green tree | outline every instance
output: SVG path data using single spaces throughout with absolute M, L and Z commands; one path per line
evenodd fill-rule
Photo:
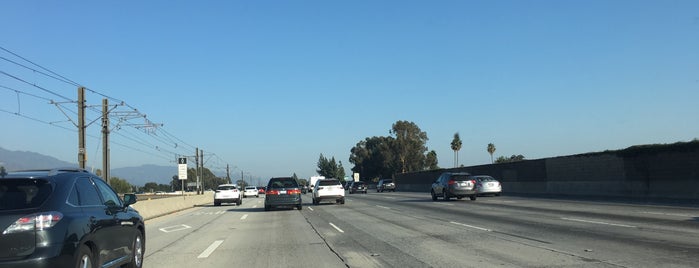
M 144 185 L 143 190 L 145 192 L 153 192 L 160 191 L 160 188 L 158 184 L 154 182 L 149 182 Z
M 454 167 L 457 167 L 458 165 L 458 152 L 462 147 L 462 142 L 460 138 L 460 136 L 458 132 L 456 132 L 451 143 L 451 148 L 454 152 Z
M 437 154 L 436 151 L 432 150 L 431 151 L 427 153 L 425 163 L 426 169 L 431 170 L 439 169 L 438 162 Z
M 116 191 L 119 193 L 129 193 L 133 191 L 133 186 L 126 181 L 117 177 L 111 177 L 109 181 L 110 186 Z
M 488 152 L 491 156 L 491 163 L 494 163 L 493 159 L 493 155 L 496 150 L 496 148 L 494 144 L 493 143 L 489 143 L 487 146 L 487 150 Z
M 406 121 L 398 121 L 392 125 L 392 129 L 388 132 L 396 136 L 392 147 L 397 157 L 399 169 L 402 173 L 414 171 L 419 171 L 424 169 L 425 158 L 425 154 L 427 150 L 426 143 L 428 139 L 426 132 L 423 132 L 415 123 Z
M 360 179 L 366 181 L 371 181 L 372 179 L 385 178 L 391 178 L 395 172 L 396 163 L 392 146 L 394 139 L 393 137 L 375 136 L 358 142 L 352 149 L 349 161 L 355 166 L 350 170 L 360 174 Z
M 508 158 L 503 156 L 498 157 L 495 161 L 495 163 L 507 163 L 521 161 L 525 160 L 525 157 L 522 155 L 512 155 L 512 156 Z
M 319 175 L 328 178 L 335 178 L 339 179 L 343 181 L 345 176 L 344 172 L 344 168 L 342 166 L 341 162 L 338 164 L 334 157 L 327 159 L 321 152 L 317 165 L 318 169 L 316 170 Z
M 6 168 L 4 166 L 0 166 L 0 177 L 5 177 L 7 174 Z

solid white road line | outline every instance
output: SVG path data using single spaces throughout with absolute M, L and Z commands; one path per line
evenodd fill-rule
M 208 258 L 223 242 L 223 240 L 218 240 L 214 242 L 207 248 L 207 249 L 198 256 L 198 258 Z
M 344 233 L 344 231 L 332 223 L 329 223 L 331 226 L 341 233 Z
M 570 221 L 574 221 L 579 222 L 596 224 L 613 226 L 631 228 L 636 228 L 636 226 L 627 225 L 623 224 L 607 223 L 608 222 L 593 221 L 580 219 L 570 218 L 561 218 L 561 219 Z
M 698 215 L 683 214 L 675 213 L 670 213 L 652 212 L 646 212 L 644 211 L 639 213 L 645 214 L 658 215 L 669 216 L 682 217 L 686 217 L 690 218 L 699 217 Z
M 311 207 L 306 207 L 310 210 L 313 211 L 315 210 Z
M 376 205 L 377 207 L 385 209 L 391 209 L 388 207 L 384 206 Z
M 479 230 L 484 231 L 491 232 L 492 230 L 490 229 L 474 226 L 462 223 L 451 221 L 450 223 L 457 225 L 458 225 L 462 226 Z
M 241 220 L 243 220 L 247 219 L 248 215 L 249 214 L 244 214 L 241 218 Z

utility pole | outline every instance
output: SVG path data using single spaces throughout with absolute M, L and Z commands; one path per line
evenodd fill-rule
M 201 163 L 201 167 L 200 171 L 201 175 L 201 186 L 200 184 L 201 191 L 202 196 L 204 192 L 204 178 L 203 174 L 204 168 L 204 153 L 203 148 L 200 152 L 201 156 L 200 155 Z
M 78 87 L 78 120 L 79 142 L 78 162 L 80 168 L 85 169 L 87 157 L 86 153 L 85 136 L 85 128 L 86 130 L 85 121 L 85 107 L 86 109 L 85 100 L 85 87 Z
M 230 174 L 230 168 L 228 164 L 227 163 L 226 172 L 227 176 L 226 176 L 228 184 L 229 183 L 231 183 Z
M 199 150 L 197 146 L 195 154 L 195 162 L 196 170 L 195 168 L 196 180 L 196 184 L 197 194 L 199 194 Z
M 104 97 L 103 102 L 102 113 L 102 123 L 103 145 L 103 170 L 102 175 L 103 173 L 103 179 L 109 184 L 110 179 L 110 175 L 109 156 L 110 156 L 109 149 L 109 128 L 108 105 L 108 99 Z

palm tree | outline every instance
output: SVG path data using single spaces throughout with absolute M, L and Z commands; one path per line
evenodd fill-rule
M 489 143 L 487 147 L 487 150 L 488 152 L 491 156 L 491 163 L 495 163 L 492 161 L 494 161 L 493 159 L 493 155 L 496 150 L 496 148 L 494 144 L 493 143 Z
M 455 152 L 454 163 L 455 163 L 454 167 L 458 167 L 458 151 L 461 149 L 462 145 L 462 141 L 461 141 L 459 133 L 458 132 L 454 134 L 453 142 L 452 140 L 451 145 L 451 149 Z

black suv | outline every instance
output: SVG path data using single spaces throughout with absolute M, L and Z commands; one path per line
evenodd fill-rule
M 365 182 L 361 181 L 353 181 L 355 182 L 351 182 L 349 186 L 349 194 L 351 194 L 359 192 L 366 194 L 367 192 L 367 186 Z
M 286 207 L 297 208 L 298 210 L 302 210 L 301 188 L 296 180 L 291 177 L 279 177 L 277 178 L 271 178 L 267 186 L 267 190 L 265 194 L 265 211 L 268 211 L 276 207 Z
M 123 201 L 111 187 L 97 176 L 82 169 L 71 168 L 49 170 L 12 172 L 0 175 L 0 267 L 86 267 L 123 266 L 138 268 L 142 266 L 145 249 L 145 228 L 143 218 L 130 205 L 136 202 L 136 194 L 126 194 Z
M 390 191 L 395 192 L 396 186 L 392 179 L 380 179 L 377 185 L 377 192 L 379 192 Z

